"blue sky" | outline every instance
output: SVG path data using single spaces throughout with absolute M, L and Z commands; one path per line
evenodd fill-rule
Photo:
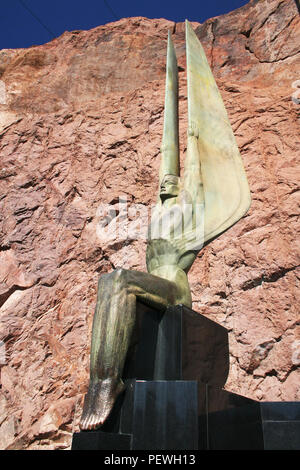
M 187 18 L 191 21 L 203 22 L 208 18 L 226 13 L 246 4 L 249 0 L 208 0 L 204 1 L 186 0 L 151 0 L 146 2 L 135 0 L 121 1 L 117 0 L 2 0 L 0 12 L 0 49 L 7 48 L 29 47 L 29 46 L 42 44 L 60 35 L 67 30 L 89 29 L 124 17 L 141 16 L 152 18 L 164 18 L 175 21 L 183 21 Z

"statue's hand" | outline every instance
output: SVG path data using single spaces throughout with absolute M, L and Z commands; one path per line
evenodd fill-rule
M 193 136 L 197 138 L 199 138 L 199 126 L 195 123 L 197 122 L 191 121 L 188 126 L 188 136 Z

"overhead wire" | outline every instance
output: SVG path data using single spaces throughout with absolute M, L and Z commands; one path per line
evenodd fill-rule
M 46 31 L 50 34 L 52 38 L 55 38 L 56 36 L 47 25 L 46 26 L 43 22 L 31 9 L 23 0 L 19 0 L 19 2 L 23 7 L 25 9 L 33 16 Z
M 117 21 L 118 19 L 119 21 L 119 18 L 111 7 L 106 0 L 103 0 L 106 6 L 110 11 Z
M 55 38 L 56 36 L 54 32 L 42 21 L 39 17 L 24 1 L 25 0 L 19 0 L 19 2 L 23 7 L 25 9 L 31 14 L 45 30 L 49 33 L 52 38 Z M 116 20 L 119 20 L 119 18 L 116 13 L 110 5 L 107 0 L 103 0 L 105 5 Z

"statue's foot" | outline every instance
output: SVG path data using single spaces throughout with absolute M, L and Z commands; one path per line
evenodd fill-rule
M 88 391 L 85 397 L 82 416 L 80 422 L 80 426 L 81 430 L 93 430 L 102 426 L 108 417 L 118 396 L 125 388 L 124 384 L 120 379 L 112 378 L 107 378 L 96 383 L 90 384 Z

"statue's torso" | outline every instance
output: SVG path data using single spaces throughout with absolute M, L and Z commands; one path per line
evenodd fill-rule
M 187 254 L 182 256 L 179 251 L 170 241 L 162 239 L 149 240 L 146 254 L 147 268 L 149 273 L 175 283 L 177 287 L 178 294 L 177 301 L 178 304 L 183 304 L 189 307 L 192 305 L 190 290 L 184 264 L 184 260 L 187 260 Z M 194 261 L 195 255 L 192 253 L 191 255 Z M 189 264 L 193 262 L 192 260 Z
M 190 249 L 189 243 L 189 238 L 194 238 L 195 231 L 194 210 L 193 204 L 186 191 L 182 191 L 177 198 L 175 197 L 163 204 L 159 203 L 156 205 L 151 218 L 151 223 L 148 230 L 148 238 L 146 258 L 148 271 L 151 272 L 158 267 L 166 265 L 172 265 L 177 266 L 186 272 L 189 270 L 196 257 L 197 251 Z

